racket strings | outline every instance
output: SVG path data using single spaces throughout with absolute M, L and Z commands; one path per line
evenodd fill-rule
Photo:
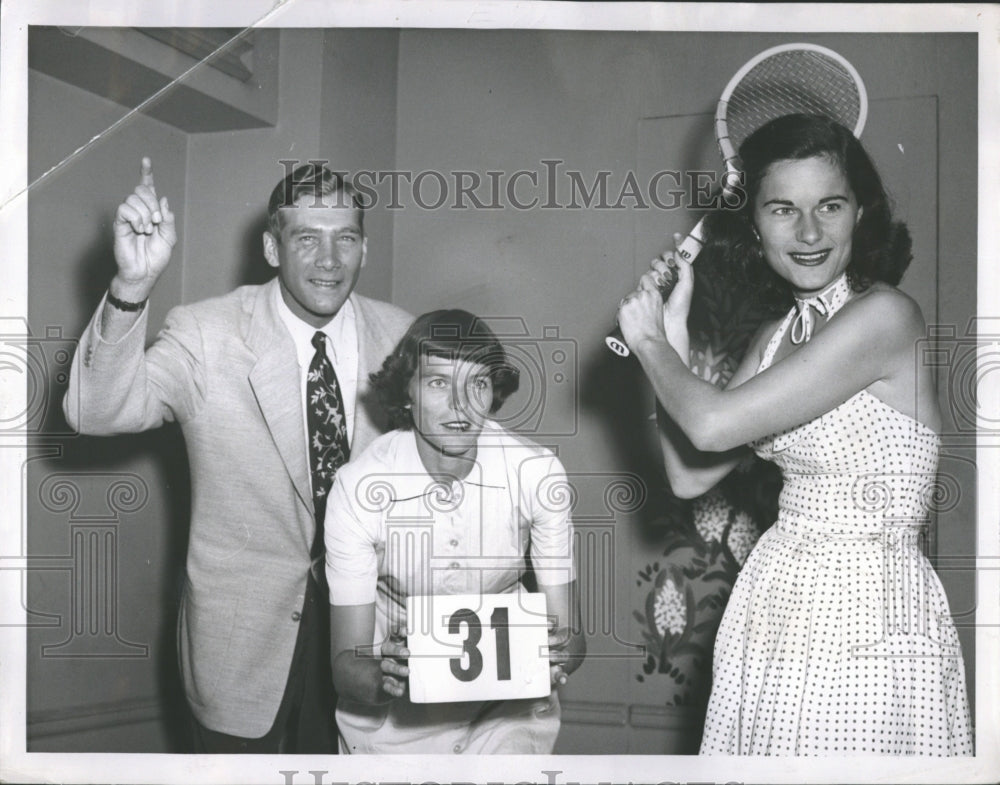
M 727 102 L 720 106 L 720 117 L 733 150 L 737 150 L 747 137 L 766 123 L 778 117 L 794 113 L 817 114 L 834 119 L 849 129 L 856 130 L 862 104 L 861 89 L 852 74 L 840 63 L 820 53 L 807 50 L 791 50 L 767 57 L 748 71 L 733 90 Z

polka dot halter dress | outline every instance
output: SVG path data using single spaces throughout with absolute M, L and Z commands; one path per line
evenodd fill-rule
M 932 431 L 863 390 L 820 418 L 753 443 L 756 453 L 780 466 L 784 479 L 777 522 L 761 537 L 739 574 L 718 633 L 713 664 L 713 684 L 701 749 L 702 754 L 761 755 L 972 755 L 973 746 L 962 656 L 943 588 L 918 543 L 928 519 L 928 504 L 934 493 L 939 440 Z M 772 337 L 757 372 L 767 369 L 796 312 L 792 311 Z

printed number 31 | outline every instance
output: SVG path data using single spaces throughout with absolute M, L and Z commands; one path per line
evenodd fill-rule
M 476 613 L 467 607 L 454 611 L 449 620 L 448 630 L 450 634 L 459 634 L 463 622 L 467 627 L 467 636 L 463 644 L 463 656 L 450 658 L 450 669 L 454 676 L 462 682 L 474 681 L 481 673 L 483 668 L 483 658 L 478 646 L 482 636 L 482 624 Z M 497 681 L 511 680 L 511 673 L 508 616 L 508 609 L 504 607 L 496 607 L 490 617 L 491 627 L 495 632 L 497 653 Z M 468 661 L 465 667 L 462 663 L 466 656 Z

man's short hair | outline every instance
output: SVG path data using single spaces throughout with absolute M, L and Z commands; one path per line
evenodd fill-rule
M 318 206 L 323 206 L 320 201 L 323 197 L 340 194 L 333 206 L 351 206 L 359 211 L 359 223 L 363 233 L 364 227 L 364 201 L 350 180 L 343 174 L 332 171 L 322 164 L 311 162 L 296 168 L 279 182 L 272 191 L 268 204 L 268 228 L 272 235 L 279 238 L 281 230 L 280 209 L 287 207 L 293 207 L 302 196 L 315 197 Z

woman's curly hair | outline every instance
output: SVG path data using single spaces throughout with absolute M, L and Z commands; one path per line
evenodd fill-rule
M 446 309 L 425 313 L 416 319 L 377 372 L 370 375 L 370 381 L 377 400 L 387 413 L 391 427 L 406 430 L 413 429 L 409 385 L 419 367 L 421 356 L 431 356 L 475 363 L 486 367 L 493 386 L 493 397 L 489 413 L 495 413 L 509 396 L 517 390 L 519 385 L 519 370 L 510 364 L 502 344 L 484 320 L 464 310 Z

